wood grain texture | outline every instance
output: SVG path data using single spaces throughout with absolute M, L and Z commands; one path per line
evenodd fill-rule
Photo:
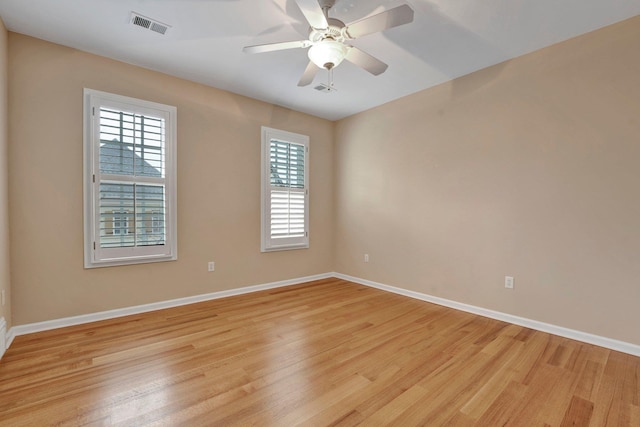
M 14 426 L 183 426 L 251 425 L 268 426 L 376 426 L 387 425 L 410 426 L 638 426 L 640 421 L 640 358 L 335 279 L 325 280 L 17 337 L 0 364 L 0 425 Z

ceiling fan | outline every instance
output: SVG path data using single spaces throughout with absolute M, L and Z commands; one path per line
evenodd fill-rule
M 358 48 L 348 44 L 349 41 L 366 35 L 409 23 L 413 21 L 414 12 L 412 8 L 405 4 L 375 15 L 370 16 L 348 25 L 338 19 L 329 17 L 328 12 L 334 5 L 336 0 L 294 0 L 310 25 L 308 40 L 292 41 L 249 46 L 244 47 L 243 51 L 247 53 L 259 53 L 296 48 L 308 48 L 308 56 L 310 60 L 297 86 L 306 86 L 311 83 L 319 69 L 325 69 L 329 71 L 329 86 L 324 86 L 329 90 L 333 89 L 332 70 L 340 64 L 344 59 L 364 69 L 374 75 L 379 75 L 387 69 L 388 65 Z

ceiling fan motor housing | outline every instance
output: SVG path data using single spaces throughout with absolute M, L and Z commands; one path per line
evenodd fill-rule
M 346 31 L 346 25 L 341 20 L 333 18 L 329 18 L 328 21 L 329 25 L 327 28 L 321 29 L 310 28 L 309 39 L 311 42 L 316 43 L 321 41 L 329 37 L 339 42 L 343 42 L 348 39 L 350 39 Z

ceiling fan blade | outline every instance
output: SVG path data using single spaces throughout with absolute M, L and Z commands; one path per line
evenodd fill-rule
M 265 44 L 259 45 L 247 46 L 243 48 L 243 52 L 248 53 L 259 53 L 275 51 L 296 48 L 305 48 L 311 45 L 310 41 L 306 40 L 300 41 L 294 41 L 275 43 Z
M 414 15 L 413 9 L 407 5 L 402 5 L 386 11 L 363 19 L 350 24 L 347 28 L 347 33 L 351 38 L 355 38 L 359 37 L 409 23 L 413 21 Z
M 313 28 L 320 29 L 325 29 L 329 26 L 326 18 L 317 0 L 295 0 L 298 6 L 309 23 Z
M 309 61 L 309 62 L 299 82 L 298 81 L 298 86 L 302 87 L 311 84 L 316 74 L 319 69 L 312 61 Z
M 355 47 L 351 46 L 350 47 L 345 57 L 345 59 L 362 68 L 374 75 L 378 75 L 384 72 L 388 67 L 388 65 L 374 57 Z

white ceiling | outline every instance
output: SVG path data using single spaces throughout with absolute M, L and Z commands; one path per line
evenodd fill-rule
M 306 39 L 309 25 L 293 0 L 0 0 L 0 15 L 9 30 L 145 67 L 332 120 L 336 120 L 506 60 L 640 14 L 640 0 L 338 0 L 329 15 L 348 23 L 402 4 L 409 4 L 415 11 L 415 22 L 355 40 L 352 44 L 389 64 L 387 72 L 374 76 L 346 61 L 335 69 L 334 78 L 338 92 L 322 93 L 312 87 L 326 81 L 327 73 L 319 71 L 312 85 L 300 88 L 297 83 L 308 62 L 305 50 L 299 49 L 257 54 L 244 54 L 241 49 L 247 45 Z M 131 10 L 170 25 L 170 29 L 164 36 L 129 24 Z

